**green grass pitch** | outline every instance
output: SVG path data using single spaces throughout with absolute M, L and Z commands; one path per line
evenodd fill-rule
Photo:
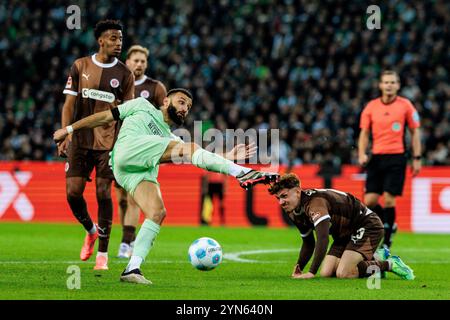
M 110 246 L 109 271 L 93 271 L 94 257 L 85 262 L 79 261 L 79 252 L 85 233 L 79 225 L 69 224 L 11 223 L 3 221 L 0 225 L 0 299 L 96 299 L 205 300 L 244 300 L 255 299 L 270 300 L 283 299 L 287 300 L 362 299 L 406 299 L 450 299 L 450 235 L 441 235 L 398 233 L 394 239 L 393 254 L 398 255 L 414 269 L 416 277 L 414 281 L 403 280 L 391 273 L 381 281 L 379 289 L 368 289 L 367 279 L 348 280 L 315 278 L 311 280 L 295 280 L 290 278 L 301 241 L 298 232 L 293 228 L 270 229 L 262 228 L 182 227 L 164 226 L 161 231 L 142 269 L 144 275 L 153 281 L 153 286 L 143 286 L 119 282 L 119 277 L 127 262 L 115 257 L 121 236 L 120 226 L 114 225 Z M 225 257 L 221 265 L 213 271 L 205 272 L 195 270 L 188 261 L 187 251 L 191 241 L 203 236 L 213 237 L 222 245 Z M 70 275 L 67 271 L 73 264 L 80 268 L 80 289 L 68 289 L 67 284 Z

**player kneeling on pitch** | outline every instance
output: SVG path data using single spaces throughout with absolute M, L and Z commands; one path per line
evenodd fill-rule
M 377 254 L 374 260 L 374 254 L 384 234 L 384 227 L 379 217 L 351 194 L 332 189 L 308 189 L 302 190 L 299 178 L 293 173 L 283 175 L 278 182 L 273 183 L 269 189 L 269 193 L 277 198 L 281 207 L 300 232 L 303 241 L 298 260 L 291 277 L 298 279 L 306 279 L 313 278 L 322 264 L 320 275 L 326 277 L 350 278 L 367 277 L 377 272 L 391 271 L 404 279 L 411 280 L 415 278 L 413 270 L 409 267 L 397 256 L 390 256 L 389 251 L 386 250 L 384 254 Z M 314 257 L 308 273 L 303 271 L 314 252 Z M 330 233 L 334 241 L 327 254 Z M 314 229 L 316 233 L 317 242 L 312 234 Z

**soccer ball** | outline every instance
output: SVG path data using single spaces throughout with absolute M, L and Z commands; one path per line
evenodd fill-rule
M 188 252 L 188 257 L 190 262 L 196 269 L 204 271 L 208 271 L 213 269 L 217 267 L 222 261 L 222 249 L 219 243 L 213 239 L 207 237 L 203 237 L 194 241 L 190 246 Z

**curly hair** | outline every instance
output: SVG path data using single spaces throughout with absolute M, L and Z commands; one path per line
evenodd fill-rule
M 289 189 L 293 188 L 298 187 L 301 185 L 300 180 L 296 174 L 292 173 L 288 173 L 280 177 L 279 181 L 272 184 L 271 185 L 268 190 L 271 195 L 273 195 L 286 188 Z
M 107 19 L 109 20 L 103 20 L 98 22 L 96 25 L 94 29 L 94 35 L 97 40 L 102 34 L 104 32 L 107 30 L 118 30 L 122 31 L 123 29 L 122 23 L 118 20 L 111 20 Z

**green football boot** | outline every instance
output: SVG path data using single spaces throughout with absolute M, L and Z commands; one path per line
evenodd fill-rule
M 379 261 L 386 261 L 390 256 L 390 251 L 388 247 L 386 246 L 384 246 L 376 250 L 375 255 L 374 253 L 374 258 Z
M 386 246 L 384 246 L 380 248 L 376 250 L 376 251 L 374 254 L 374 259 L 378 261 L 385 261 L 391 256 L 389 248 Z M 384 279 L 385 277 L 386 279 L 386 271 L 382 271 L 380 274 L 380 277 Z
M 386 260 L 390 261 L 392 264 L 392 269 L 391 271 L 399 276 L 403 279 L 410 280 L 414 280 L 415 278 L 414 274 L 412 269 L 408 266 L 397 256 L 392 256 Z

